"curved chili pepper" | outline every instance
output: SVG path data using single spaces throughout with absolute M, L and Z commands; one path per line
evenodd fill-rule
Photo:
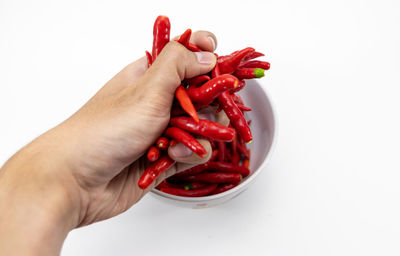
M 162 150 L 166 150 L 168 148 L 169 144 L 169 140 L 165 137 L 161 137 L 157 140 L 156 145 L 157 147 Z
M 148 66 L 149 68 L 152 64 L 152 57 L 150 53 L 151 52 L 145 51 L 147 59 Z
M 203 146 L 191 135 L 185 131 L 179 128 L 175 127 L 170 127 L 165 131 L 165 135 L 174 139 L 179 142 L 180 142 L 190 149 L 191 151 L 195 153 L 201 157 L 204 157 L 207 153 L 207 152 Z
M 155 62 L 154 61 L 164 47 L 170 40 L 170 22 L 167 16 L 158 16 L 154 24 L 153 31 L 153 39 L 152 58 L 152 62 Z
M 237 186 L 237 184 L 234 184 L 230 183 L 232 184 L 222 184 L 218 185 L 218 187 L 212 192 L 212 196 L 213 195 L 217 194 L 222 193 L 233 188 Z
M 208 184 L 197 182 L 194 182 L 190 183 L 184 186 L 185 191 L 186 190 L 189 190 L 198 189 L 206 186 Z
M 231 55 L 222 56 L 218 57 L 217 61 L 219 65 L 219 69 L 222 74 L 232 74 L 236 69 L 239 65 L 244 57 L 250 53 L 255 51 L 254 48 L 248 47 L 244 49 L 231 54 Z
M 200 47 L 194 44 L 189 42 L 186 47 L 187 49 L 193 52 L 199 52 L 202 50 L 199 48 Z
M 243 79 L 247 79 L 260 78 L 264 76 L 264 69 L 258 68 L 239 68 L 233 73 L 238 79 L 242 80 Z
M 210 77 L 207 75 L 201 75 L 193 78 L 187 79 L 185 81 L 186 85 L 187 84 L 190 86 L 197 86 L 201 85 L 210 80 Z
M 231 94 L 233 94 L 241 90 L 245 87 L 246 83 L 245 80 L 239 80 L 239 83 L 237 87 L 231 90 L 230 91 Z
M 175 117 L 171 118 L 169 124 L 174 127 L 177 127 L 197 135 L 199 135 L 219 141 L 232 141 L 235 133 L 234 129 L 224 126 L 216 122 L 214 122 L 204 119 L 199 119 L 199 121 L 197 124 L 191 117 Z
M 153 146 L 149 148 L 147 154 L 147 159 L 152 162 L 156 161 L 159 157 L 160 156 L 160 152 L 158 148 Z
M 138 186 L 142 189 L 146 189 L 149 186 L 156 180 L 159 175 L 167 170 L 176 163 L 176 162 L 167 156 L 163 156 L 158 159 L 158 160 L 147 167 L 145 171 L 141 176 L 138 182 Z
M 240 174 L 236 173 L 214 172 L 216 173 L 203 173 L 191 176 L 182 177 L 182 179 L 186 181 L 197 182 L 218 183 L 238 183 L 242 180 L 242 176 Z
M 250 170 L 248 168 L 230 163 L 226 162 L 214 161 L 210 161 L 212 162 L 207 162 L 207 166 L 206 170 L 222 172 L 238 173 L 242 175 L 244 177 L 248 176 L 250 174 Z
M 265 70 L 269 70 L 270 68 L 270 63 L 268 62 L 256 60 L 252 60 L 254 61 L 250 61 L 242 62 L 239 66 L 239 68 L 260 68 Z
M 225 91 L 232 89 L 238 86 L 238 79 L 231 75 L 225 74 L 227 75 L 222 75 L 214 78 L 199 87 L 190 86 L 187 90 L 189 96 L 192 101 L 196 103 L 206 104 L 210 104 L 215 98 Z
M 238 152 L 236 151 L 237 152 L 232 152 L 232 158 L 231 160 L 232 164 L 237 165 L 239 165 L 240 161 L 240 156 Z
M 258 52 L 254 51 L 255 52 L 251 52 L 246 55 L 242 60 L 242 62 L 243 62 L 253 59 L 264 56 L 266 56 L 262 53 Z
M 252 109 L 248 107 L 238 103 L 236 103 L 236 104 L 241 111 L 252 111 Z
M 248 125 L 244 116 L 233 100 L 229 93 L 230 92 L 223 92 L 218 98 L 218 100 L 222 107 L 224 111 L 230 120 L 231 121 L 231 125 L 235 128 L 240 136 L 248 143 L 252 141 L 252 136 L 251 131 Z
M 183 46 L 187 47 L 188 44 L 192 33 L 192 30 L 191 29 L 187 29 L 180 37 L 177 41 L 178 42 L 182 44 Z
M 188 176 L 201 173 L 207 169 L 207 163 L 203 163 L 205 164 L 200 164 L 188 169 L 181 172 L 175 174 L 173 177 L 178 177 L 176 178 Z
M 196 122 L 199 122 L 199 118 L 197 114 L 197 112 L 185 88 L 181 85 L 176 89 L 175 94 L 175 96 L 179 102 L 184 111 L 189 114 Z
M 217 187 L 216 183 L 202 188 L 190 190 L 181 189 L 177 188 L 171 188 L 167 187 L 161 188 L 161 191 L 166 193 L 179 196 L 192 197 L 199 197 L 208 195 L 214 191 Z
M 247 158 L 249 158 L 250 154 L 248 149 L 247 149 L 245 144 L 243 140 L 239 140 L 236 146 L 238 151 L 242 154 Z

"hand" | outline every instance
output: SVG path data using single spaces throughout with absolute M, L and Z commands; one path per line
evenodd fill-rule
M 78 111 L 66 121 L 39 137 L 10 159 L 0 171 L 0 206 L 13 202 L 9 210 L 19 212 L 23 207 L 28 208 L 40 217 L 45 216 L 48 221 L 58 222 L 64 233 L 75 227 L 85 225 L 114 216 L 128 209 L 156 184 L 143 191 L 136 185 L 145 168 L 146 161 L 141 157 L 162 133 L 168 123 L 175 90 L 184 78 L 189 78 L 211 71 L 216 61 L 214 54 L 216 38 L 211 32 L 200 31 L 192 35 L 193 42 L 201 47 L 205 52 L 192 53 L 176 42 L 169 42 L 151 67 L 147 69 L 147 58 L 142 58 L 126 67 L 106 84 L 103 88 Z M 156 183 L 177 172 L 189 168 L 193 165 L 207 161 L 210 156 L 211 148 L 207 141 L 199 140 L 209 153 L 202 159 L 180 144 L 168 150 L 169 156 L 179 162 L 159 178 Z M 0 221 L 0 227 L 7 227 L 8 223 Z M 15 198 L 10 199 L 11 192 Z

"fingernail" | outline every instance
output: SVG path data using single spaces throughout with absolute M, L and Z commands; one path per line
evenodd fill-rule
M 176 157 L 183 158 L 181 157 L 186 157 L 190 156 L 193 152 L 187 147 L 181 143 L 179 143 L 169 149 L 172 151 L 170 153 L 174 155 Z
M 213 37 L 209 36 L 208 37 L 211 42 L 213 46 L 213 50 L 217 49 L 216 48 L 216 43 Z
M 215 55 L 213 53 L 209 52 L 195 52 L 197 58 L 199 63 L 204 64 L 209 64 L 213 63 L 215 59 Z

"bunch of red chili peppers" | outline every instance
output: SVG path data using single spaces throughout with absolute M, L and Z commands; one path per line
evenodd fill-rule
M 217 63 L 212 72 L 189 79 L 185 79 L 175 92 L 176 102 L 172 108 L 169 126 L 153 146 L 148 149 L 147 158 L 153 163 L 146 168 L 138 183 L 139 187 L 144 189 L 154 182 L 159 175 L 176 163 L 166 153 L 167 148 L 179 142 L 183 144 L 199 156 L 204 157 L 207 153 L 203 146 L 196 140 L 194 136 L 208 139 L 212 147 L 212 155 L 209 161 L 174 175 L 161 183 L 157 188 L 162 191 L 171 194 L 180 196 L 195 197 L 221 193 L 235 187 L 242 179 L 250 174 L 248 167 L 250 159 L 250 150 L 245 146 L 252 141 L 252 135 L 249 127 L 251 119 L 247 122 L 243 113 L 252 109 L 246 107 L 237 92 L 245 87 L 245 79 L 259 78 L 264 76 L 264 70 L 268 70 L 271 66 L 268 62 L 252 60 L 265 55 L 249 47 L 224 56 L 217 56 Z M 147 59 L 150 67 L 165 45 L 170 41 L 170 23 L 167 16 L 158 16 L 155 22 L 153 32 L 153 44 L 152 53 L 146 52 Z M 214 106 L 214 112 L 224 111 L 230 121 L 229 127 L 219 123 L 204 119 L 199 119 L 197 111 Z M 198 46 L 189 42 L 192 30 L 188 29 L 176 40 L 189 50 L 195 52 L 202 51 Z

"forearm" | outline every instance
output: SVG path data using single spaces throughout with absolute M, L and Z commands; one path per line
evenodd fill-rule
M 39 139 L 23 149 L 11 158 L 0 170 L 0 255 L 58 255 L 61 249 L 62 244 L 69 231 L 76 226 L 79 216 L 73 208 L 77 203 L 74 195 L 68 193 L 63 187 L 73 181 L 63 173 L 60 180 L 61 170 L 60 159 L 55 159 L 54 149 L 44 147 Z

